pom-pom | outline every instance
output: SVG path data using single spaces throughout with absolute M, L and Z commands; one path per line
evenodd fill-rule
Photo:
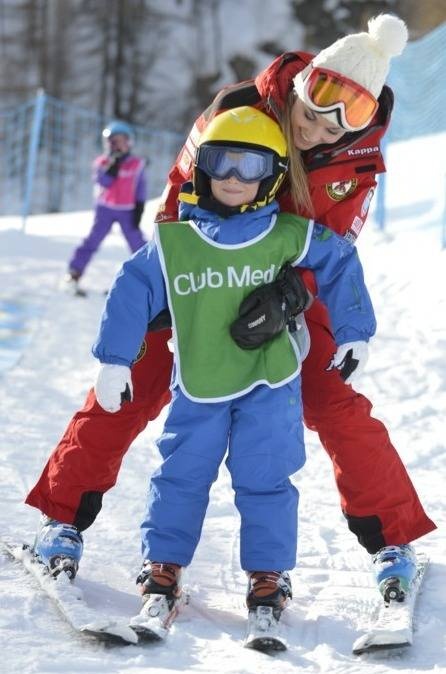
M 368 25 L 368 31 L 370 36 L 375 42 L 376 49 L 389 57 L 396 56 L 402 53 L 406 45 L 408 38 L 408 30 L 404 21 L 398 17 L 388 14 L 382 14 L 369 20 Z

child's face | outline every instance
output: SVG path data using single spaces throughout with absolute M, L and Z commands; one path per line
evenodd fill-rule
M 255 200 L 260 185 L 260 181 L 250 182 L 240 182 L 235 176 L 231 176 L 222 180 L 211 178 L 210 182 L 211 190 L 214 198 L 226 206 L 235 207 L 250 203 Z
M 130 143 L 129 139 L 126 135 L 122 134 L 115 134 L 110 136 L 108 140 L 108 148 L 111 153 L 115 152 L 119 152 L 124 154 L 128 152 L 130 147 Z

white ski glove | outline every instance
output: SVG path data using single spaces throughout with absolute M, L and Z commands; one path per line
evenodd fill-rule
M 94 387 L 97 400 L 100 406 L 105 410 L 113 413 L 118 411 L 121 407 L 122 402 L 125 400 L 131 401 L 133 398 L 133 389 L 131 377 L 131 371 L 129 367 L 117 364 L 101 364 L 97 376 L 96 383 Z
M 356 341 L 343 344 L 339 346 L 335 354 L 332 362 L 333 366 L 340 371 L 341 376 L 346 383 L 350 383 L 358 378 L 365 368 L 368 358 L 368 343 L 364 341 Z

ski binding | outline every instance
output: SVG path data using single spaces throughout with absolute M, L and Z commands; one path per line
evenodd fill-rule
M 139 614 L 131 618 L 129 625 L 138 636 L 140 640 L 153 641 L 160 641 L 166 638 L 178 614 L 180 605 L 188 602 L 187 595 L 182 592 L 180 596 L 172 598 L 161 594 L 151 594 L 145 602 Z
M 286 641 L 280 634 L 280 625 L 279 618 L 275 613 L 273 607 L 267 606 L 257 606 L 256 609 L 249 610 L 247 633 L 244 644 L 245 647 L 264 652 L 268 652 L 283 651 L 287 649 Z
M 382 601 L 378 614 L 368 631 L 353 643 L 353 653 L 359 655 L 364 653 L 382 650 L 405 648 L 411 645 L 413 640 L 413 618 L 415 605 L 428 563 L 428 559 L 425 555 L 417 554 L 417 573 L 406 594 L 402 595 L 395 590 L 388 596 L 396 598 L 388 601 Z

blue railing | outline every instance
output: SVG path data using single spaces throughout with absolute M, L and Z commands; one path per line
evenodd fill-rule
M 91 168 L 94 157 L 102 151 L 101 132 L 108 120 L 92 112 L 56 99 L 39 90 L 35 99 L 15 108 L 0 111 L 0 185 L 0 215 L 21 215 L 24 221 L 29 214 L 36 213 L 75 211 L 92 208 Z M 147 164 L 149 198 L 158 196 L 164 188 L 168 171 L 184 139 L 180 134 L 132 125 L 136 136 L 135 151 L 146 158 Z
M 383 150 L 385 154 L 389 143 L 400 141 L 422 136 L 446 132 L 446 88 L 445 84 L 446 60 L 446 23 L 444 23 L 420 39 L 409 43 L 401 56 L 392 60 L 388 81 L 395 94 L 395 106 Z M 383 174 L 379 177 L 375 218 L 380 229 L 384 229 L 387 224 L 388 212 L 386 206 L 387 181 L 394 179 Z M 444 200 L 442 228 L 442 245 L 446 248 L 446 171 L 443 164 L 445 180 L 444 194 L 436 195 L 436 199 Z M 413 185 L 416 186 L 416 171 L 422 171 L 423 167 L 414 159 Z

